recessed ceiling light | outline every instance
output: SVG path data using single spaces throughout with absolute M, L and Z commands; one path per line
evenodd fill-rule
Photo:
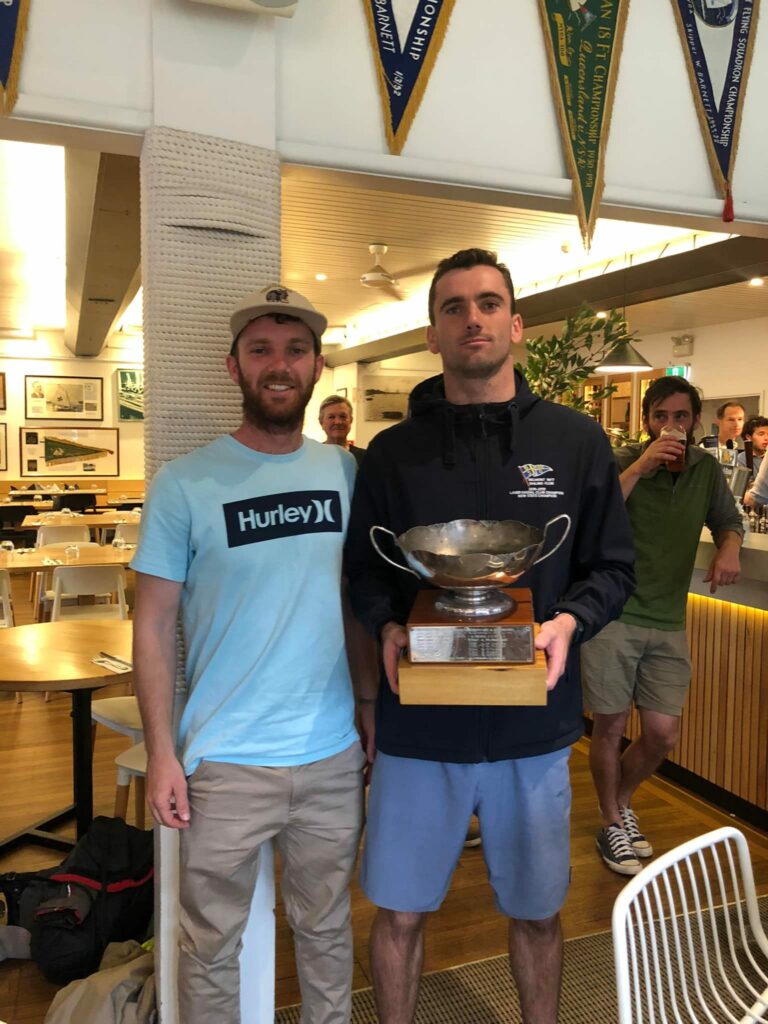
M 753 277 L 749 282 L 750 285 L 755 287 L 764 285 L 764 279 L 761 277 Z
M 319 273 L 315 274 L 315 280 L 318 281 L 323 281 L 327 280 L 327 274 L 323 273 Z
M 608 314 L 604 311 L 599 311 L 595 314 L 597 318 L 602 319 L 606 319 Z

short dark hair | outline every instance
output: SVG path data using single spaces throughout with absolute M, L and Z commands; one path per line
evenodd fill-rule
M 253 319 L 270 318 L 279 324 L 295 322 L 302 323 L 309 330 L 313 340 L 314 351 L 317 358 L 321 353 L 321 343 L 319 338 L 312 328 L 303 320 L 299 317 L 288 314 L 278 313 L 267 313 Z M 235 356 L 240 337 L 245 330 L 253 321 L 252 319 L 245 325 L 234 339 L 230 349 L 230 355 Z
M 746 410 L 742 403 L 735 401 L 727 401 L 720 405 L 716 411 L 716 419 L 722 419 L 725 413 L 725 410 L 730 407 L 739 407 L 746 416 Z
M 652 408 L 676 393 L 685 394 L 689 396 L 692 410 L 695 420 L 701 415 L 702 405 L 701 395 L 698 389 L 683 377 L 666 376 L 654 379 L 642 398 L 642 417 L 647 420 Z
M 761 428 L 768 428 L 768 417 L 757 415 L 755 415 L 745 422 L 742 432 L 742 437 L 747 438 L 753 434 L 756 429 Z
M 487 266 L 497 269 L 501 274 L 510 295 L 512 313 L 516 311 L 514 288 L 510 272 L 507 266 L 498 260 L 498 256 L 495 252 L 479 248 L 472 248 L 459 251 L 439 263 L 434 274 L 430 287 L 428 301 L 430 324 L 435 325 L 434 305 L 436 286 L 439 280 L 449 272 L 459 269 L 470 269 L 476 266 Z
M 353 414 L 353 408 L 351 403 L 347 397 L 336 394 L 333 394 L 323 399 L 319 407 L 318 414 L 319 418 L 322 418 L 322 414 L 324 410 L 332 405 L 340 404 L 344 404 L 348 407 L 351 417 Z

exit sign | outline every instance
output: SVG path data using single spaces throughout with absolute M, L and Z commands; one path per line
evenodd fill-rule
M 683 364 L 683 365 L 666 366 L 665 373 L 666 376 L 682 377 L 688 379 L 691 366 Z

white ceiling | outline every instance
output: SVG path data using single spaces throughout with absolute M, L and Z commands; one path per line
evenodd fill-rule
M 519 297 L 624 266 L 629 253 L 635 263 L 710 242 L 721 240 L 728 236 L 702 233 L 694 238 L 690 229 L 600 219 L 588 254 L 584 249 L 574 215 L 520 209 L 360 187 L 346 182 L 342 175 L 314 175 L 307 169 L 284 177 L 282 230 L 284 283 L 308 296 L 339 330 L 328 335 L 349 345 L 409 330 L 426 322 L 426 294 L 436 262 L 458 250 L 472 246 L 495 250 L 510 268 Z M 406 297 L 405 302 L 361 285 L 358 278 L 375 263 L 367 248 L 378 241 L 390 247 L 381 264 L 398 279 Z M 316 273 L 326 274 L 328 279 L 318 283 Z
M 635 264 L 675 250 L 727 237 L 701 233 L 694 238 L 688 228 L 599 220 L 590 253 L 584 252 L 575 217 L 564 213 L 521 209 L 404 192 L 405 183 L 381 183 L 379 188 L 364 187 L 344 176 L 305 168 L 287 168 L 283 183 L 283 281 L 308 296 L 337 327 L 327 338 L 349 344 L 394 335 L 426 323 L 426 291 L 436 262 L 462 247 L 477 246 L 496 250 L 509 265 L 520 296 L 622 267 L 629 252 Z M 32 328 L 64 327 L 65 317 L 64 153 L 61 148 L 0 141 L 0 336 L 29 333 Z M 644 333 L 691 330 L 699 326 L 768 315 L 768 289 L 731 286 L 648 303 L 631 309 L 632 326 Z M 360 285 L 359 278 L 374 262 L 367 247 L 376 241 L 390 246 L 382 264 L 399 280 L 406 298 L 402 302 Z M 126 323 L 140 322 L 140 303 L 135 303 Z M 314 279 L 319 272 L 327 275 L 325 282 Z

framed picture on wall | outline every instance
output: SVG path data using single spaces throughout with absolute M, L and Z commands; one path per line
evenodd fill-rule
M 119 430 L 112 428 L 20 427 L 20 475 L 24 477 L 119 476 Z
M 364 421 L 382 421 L 395 422 L 406 418 L 410 393 L 423 377 L 388 376 L 384 374 L 368 374 L 362 378 L 361 390 Z
M 135 421 L 144 419 L 144 371 L 140 369 L 117 369 L 118 419 L 122 421 Z
M 7 428 L 6 424 L 0 424 L 0 471 L 6 471 L 8 467 L 7 440 Z
M 103 380 L 99 377 L 57 377 L 34 375 L 25 377 L 25 420 L 76 420 L 99 421 L 103 420 Z
M 4 372 L 0 372 L 0 410 L 4 411 L 7 407 L 6 402 L 6 376 Z

